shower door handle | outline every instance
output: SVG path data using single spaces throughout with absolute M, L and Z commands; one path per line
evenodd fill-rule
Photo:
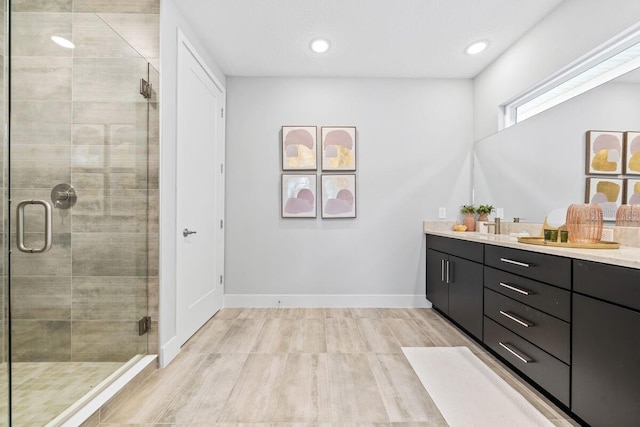
M 48 251 L 52 245 L 52 207 L 47 201 L 41 200 L 26 200 L 19 203 L 17 207 L 17 246 L 20 251 L 28 253 L 43 253 Z M 26 247 L 24 241 L 24 214 L 26 205 L 40 205 L 44 207 L 45 215 L 45 228 L 44 235 L 45 233 L 44 247 L 35 249 Z

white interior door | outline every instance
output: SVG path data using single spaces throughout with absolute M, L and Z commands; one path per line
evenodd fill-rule
M 224 191 L 222 166 L 224 154 L 224 140 L 222 111 L 224 104 L 224 93 L 188 42 L 181 34 L 179 38 L 178 57 L 177 116 L 177 216 L 177 281 L 176 285 L 177 323 L 177 336 L 182 346 L 196 331 L 222 307 L 223 295 L 222 277 L 223 273 L 223 235 Z

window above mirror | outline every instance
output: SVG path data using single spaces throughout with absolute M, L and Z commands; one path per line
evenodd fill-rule
M 636 24 L 606 43 L 593 50 L 537 85 L 500 106 L 502 118 L 502 129 L 518 123 L 598 86 L 628 73 L 633 70 L 640 68 L 640 24 Z

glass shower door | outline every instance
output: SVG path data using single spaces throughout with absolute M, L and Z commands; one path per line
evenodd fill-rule
M 0 186 L 1 190 L 0 207 L 0 300 L 1 304 L 0 317 L 1 326 L 0 331 L 0 426 L 5 426 L 9 424 L 9 365 L 8 361 L 9 329 L 8 315 L 9 311 L 8 264 L 8 238 L 7 234 L 8 182 L 7 170 L 8 158 L 8 142 L 6 130 L 8 125 L 8 51 L 7 47 L 8 15 L 8 0 L 0 0 L 0 124 L 2 131 L 0 131 Z
M 3 355 L 10 362 L 10 419 L 13 426 L 37 426 L 63 419 L 66 410 L 110 381 L 125 364 L 147 352 L 148 299 L 150 246 L 158 243 L 149 237 L 150 224 L 149 161 L 149 99 L 141 94 L 141 78 L 149 82 L 149 64 L 110 27 L 81 2 L 11 0 L 9 105 L 11 116 L 8 150 L 8 181 L 3 185 L 9 201 L 2 221 L 9 231 L 8 283 L 10 346 Z

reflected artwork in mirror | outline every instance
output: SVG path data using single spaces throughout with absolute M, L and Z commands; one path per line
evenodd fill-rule
M 586 192 L 585 203 L 601 205 L 604 221 L 615 221 L 618 208 L 622 203 L 623 185 L 623 179 L 607 178 L 586 178 Z
M 624 173 L 630 175 L 640 175 L 640 132 L 624 132 L 625 148 L 625 156 Z
M 586 174 L 597 174 L 616 175 L 622 173 L 623 132 L 605 131 L 587 131 L 586 136 Z
M 640 205 L 640 179 L 624 179 L 625 197 L 625 204 L 632 205 Z

